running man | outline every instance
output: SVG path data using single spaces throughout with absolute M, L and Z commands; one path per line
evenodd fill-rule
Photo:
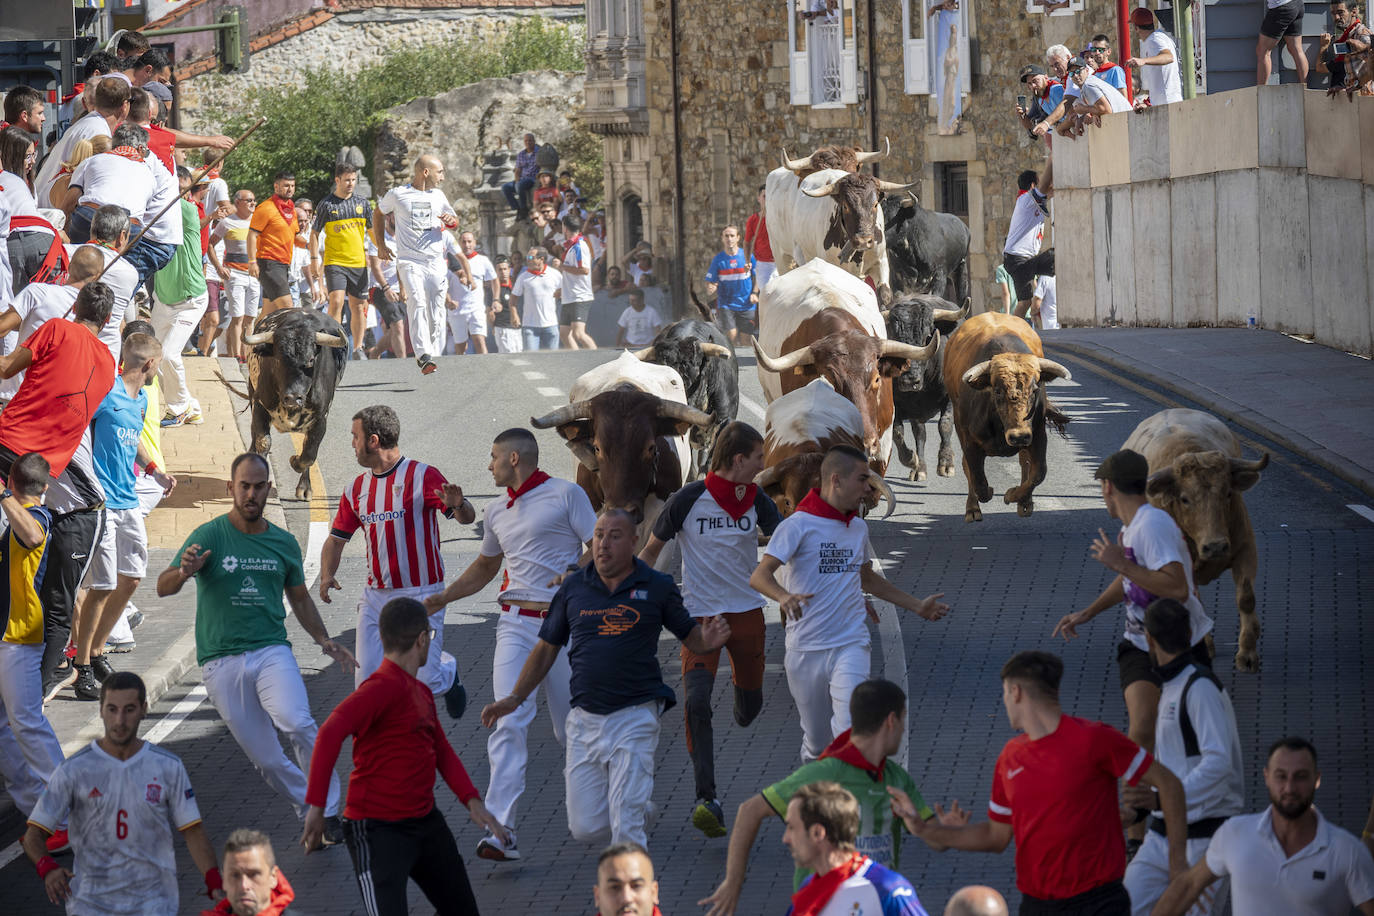
M 463 231 L 458 238 L 459 251 L 467 261 L 470 276 L 475 283 L 471 286 L 463 285 L 460 273 L 449 270 L 448 298 L 456 304 L 449 310 L 448 321 L 455 347 L 455 353 L 460 355 L 469 352 L 476 354 L 487 354 L 486 340 L 488 316 L 488 302 L 495 303 L 499 301 L 498 274 L 491 261 L 477 250 L 475 234 L 471 231 Z M 451 267 L 461 264 L 454 256 L 449 263 Z M 446 235 L 446 259 L 450 242 Z
M 378 205 L 384 219 L 374 220 L 373 235 L 379 258 L 384 261 L 397 260 L 397 274 L 405 292 L 411 341 L 421 373 L 427 375 L 438 369 L 432 358 L 444 352 L 447 332 L 445 305 L 448 284 L 443 231 L 459 226 L 456 214 L 441 187 L 446 169 L 436 156 L 425 153 L 414 164 L 411 182 L 391 189 Z M 472 280 L 465 257 L 458 253 L 462 283 L 470 288 Z M 396 242 L 395 254 L 387 244 L 386 233 L 392 234 Z
M 329 315 L 343 326 L 345 301 L 349 307 L 354 359 L 364 358 L 363 339 L 367 325 L 366 301 L 369 287 L 368 267 L 364 241 L 373 219 L 373 207 L 371 201 L 355 193 L 358 180 L 358 168 L 350 163 L 342 162 L 335 166 L 333 191 L 319 201 L 310 235 L 311 267 L 317 270 L 322 263 L 327 293 Z M 320 246 L 321 234 L 325 237 L 322 252 Z
M 591 273 L 594 258 L 590 244 L 583 234 L 583 216 L 575 212 L 570 212 L 561 218 L 567 239 L 558 269 L 562 276 L 560 315 L 559 323 L 561 344 L 564 349 L 596 349 L 596 343 L 586 330 L 586 323 L 590 313 L 594 294 Z
M 178 594 L 188 580 L 197 578 L 195 634 L 198 660 L 207 694 L 232 735 L 270 786 L 289 800 L 301 818 L 305 813 L 306 775 L 317 732 L 299 668 L 292 653 L 285 626 L 283 593 L 306 633 L 348 674 L 357 664 L 351 652 L 330 638 L 305 582 L 300 548 L 294 537 L 262 517 L 271 481 L 267 459 L 252 452 L 239 455 L 231 464 L 228 488 L 234 508 L 193 531 L 171 564 L 158 578 L 157 593 L 162 597 Z M 323 840 L 327 846 L 343 841 L 337 819 L 340 806 L 337 776 L 331 780 L 326 812 L 331 816 Z M 300 766 L 292 763 L 283 752 L 278 730 L 288 738 Z
M 920 600 L 900 589 L 873 569 L 866 523 L 857 515 L 872 487 L 867 456 L 851 446 L 836 446 L 826 453 L 820 469 L 821 489 L 812 489 L 775 532 L 748 584 L 779 603 L 785 622 L 785 667 L 789 688 L 798 707 L 803 731 L 802 761 L 815 761 L 836 736 L 850 728 L 850 694 L 870 673 L 870 638 L 865 625 L 865 592 L 906 609 L 929 621 L 941 620 L 950 610 L 938 593 Z M 775 575 L 786 565 L 781 584 Z
M 404 916 L 408 913 L 407 880 L 412 877 L 440 916 L 477 916 L 478 910 L 464 865 L 446 821 L 434 803 L 434 775 L 437 770 L 470 813 L 471 820 L 499 837 L 507 831 L 487 810 L 439 722 L 430 689 L 417 675 L 431 653 L 435 630 L 423 605 L 410 596 L 389 600 L 380 612 L 378 626 L 386 657 L 376 672 L 335 708 L 323 725 L 312 761 L 302 844 L 307 852 L 318 847 L 325 828 L 324 805 L 344 738 L 354 736 L 353 763 L 345 812 L 348 828 L 347 842 L 367 914 L 374 916 Z
M 437 512 L 466 525 L 475 521 L 475 511 L 459 486 L 449 483 L 438 469 L 404 457 L 399 450 L 400 422 L 394 410 L 384 404 L 361 409 L 352 419 L 352 442 L 357 463 L 369 471 L 359 475 L 342 495 L 330 533 L 321 551 L 319 597 L 325 603 L 331 603 L 330 591 L 342 589 L 336 576 L 345 543 L 360 529 L 365 530 L 369 580 L 359 603 L 355 645 L 359 664 L 354 676 L 356 689 L 381 665 L 384 653 L 378 625 L 382 607 L 394 598 L 405 597 L 421 600 L 442 590 L 444 577 Z M 444 615 L 442 608 L 431 617 L 436 634 L 430 642 L 430 656 L 416 675 L 429 686 L 434 696 L 445 694 L 449 715 L 457 719 L 465 708 L 466 694 L 458 676 L 455 658 L 442 650 Z
M 735 722 L 742 727 L 750 725 L 762 710 L 765 628 L 762 596 L 748 585 L 751 573 L 758 563 L 758 534 L 771 535 L 781 519 L 773 501 L 752 482 L 764 465 L 764 439 L 756 429 L 738 420 L 727 425 L 718 436 L 706 479 L 685 485 L 667 501 L 639 558 L 653 567 L 667 541 L 679 536 L 682 555 L 682 586 L 685 608 L 697 620 L 722 614 L 730 626 L 731 639 L 726 645 L 733 673 Z M 720 649 L 703 656 L 693 655 L 685 644 L 681 648 L 687 745 L 693 764 L 697 800 L 691 822 L 709 837 L 724 837 L 727 832 L 715 782 L 711 697 L 720 658 Z
M 57 767 L 30 817 L 22 843 L 53 904 L 66 904 L 70 913 L 138 913 L 147 916 L 177 916 L 179 899 L 172 826 L 180 833 L 212 899 L 224 896 L 214 849 L 203 827 L 193 789 L 179 757 L 138 737 L 139 725 L 148 712 L 144 682 L 132 671 L 114 672 L 103 685 L 99 709 L 105 733 Z M 44 839 L 66 821 L 75 857 L 74 869 L 64 868 L 48 854 Z
M 538 645 L 541 625 L 557 588 L 553 581 L 577 567 L 596 526 L 596 515 L 584 490 L 569 481 L 553 478 L 538 469 L 539 452 L 536 437 L 527 429 L 513 428 L 500 433 L 493 442 L 489 467 L 496 487 L 506 487 L 506 498 L 498 497 L 484 507 L 484 539 L 477 559 L 448 588 L 424 601 L 431 614 L 456 601 L 482 590 L 496 575 L 505 559 L 507 567 L 498 600 L 503 613 L 499 621 L 493 663 L 493 690 L 496 700 L 510 695 L 531 652 Z M 486 798 L 493 817 L 506 826 L 514 825 L 516 805 L 524 790 L 528 757 L 527 733 L 536 711 L 537 688 L 518 709 L 500 719 L 487 742 L 491 775 Z M 565 723 L 570 709 L 569 665 L 566 653 L 561 653 L 542 683 L 554 733 L 561 745 L 566 743 Z M 491 833 L 478 843 L 477 856 L 499 862 L 520 858 L 513 829 L 507 841 Z
M 707 297 L 716 297 L 716 306 L 713 310 L 713 319 L 716 325 L 729 336 L 732 345 L 747 345 L 758 329 L 757 314 L 758 294 L 750 256 L 739 248 L 740 237 L 737 226 L 729 225 L 722 232 L 723 249 L 714 256 L 705 275 Z
M 283 171 L 275 175 L 273 195 L 254 210 L 247 235 L 247 272 L 261 284 L 262 315 L 293 306 L 290 271 L 295 248 L 306 248 L 308 244 L 295 211 L 294 197 L 296 184 L 294 173 Z

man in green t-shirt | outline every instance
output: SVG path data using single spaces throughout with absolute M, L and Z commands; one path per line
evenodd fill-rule
M 802 786 L 821 781 L 835 781 L 853 794 L 860 804 L 861 824 L 855 845 L 857 850 L 887 868 L 898 869 L 903 822 L 893 816 L 888 787 L 899 788 L 909 796 L 924 820 L 934 818 L 937 814 L 927 805 L 908 773 L 888 757 L 899 750 L 905 728 L 906 698 L 900 686 L 882 679 L 869 679 L 855 687 L 850 699 L 851 729 L 838 735 L 818 760 L 808 763 L 740 805 L 729 841 L 725 878 L 713 894 L 698 903 L 711 908 L 706 916 L 731 916 L 736 910 L 745 875 L 748 856 L 761 824 L 770 814 L 785 819 L 789 800 Z M 799 868 L 794 876 L 794 890 L 809 873 Z
M 201 245 L 202 218 L 195 201 L 202 200 L 208 185 L 202 184 L 191 190 L 192 173 L 184 166 L 178 166 L 177 173 L 183 198 L 176 204 L 181 210 L 183 238 L 171 260 L 154 277 L 155 300 L 151 314 L 155 335 L 163 345 L 163 356 L 158 375 L 168 415 L 180 421 L 173 425 L 198 424 L 203 421 L 200 405 L 191 394 L 185 378 L 182 352 L 209 305 Z
M 262 518 L 271 480 L 267 460 L 256 453 L 244 453 L 232 461 L 229 488 L 234 508 L 191 532 L 176 561 L 158 577 L 158 596 L 176 595 L 188 579 L 197 578 L 196 647 L 206 693 L 234 737 L 271 787 L 291 801 L 299 818 L 305 814 L 306 776 L 317 733 L 302 678 L 287 636 L 283 593 L 304 630 L 348 675 L 357 664 L 349 650 L 330 639 L 305 582 L 300 546 L 292 535 Z M 342 842 L 338 778 L 331 776 L 327 805 L 324 846 Z M 284 734 L 295 752 L 296 764 L 284 754 L 277 731 Z

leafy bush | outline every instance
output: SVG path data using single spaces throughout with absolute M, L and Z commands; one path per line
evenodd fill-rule
M 572 172 L 574 182 L 582 191 L 589 210 L 592 203 L 601 201 L 604 187 L 604 142 L 602 137 L 592 132 L 579 122 L 574 125 L 572 137 L 558 147 L 563 164 L 559 168 L 567 168 Z
M 260 194 L 270 193 L 273 174 L 286 167 L 295 170 L 298 194 L 318 198 L 331 190 L 334 155 L 343 146 L 358 146 L 370 159 L 377 130 L 387 109 L 419 97 L 435 95 L 477 81 L 536 69 L 579 70 L 583 67 L 581 43 L 572 28 L 536 15 L 515 21 L 503 35 L 407 49 L 388 55 L 383 62 L 343 76 L 327 65 L 310 70 L 298 85 L 281 88 L 259 88 L 239 97 L 230 94 L 228 82 L 208 91 L 206 108 L 224 110 L 223 132 L 236 137 L 263 114 L 269 121 L 229 158 L 222 173 L 231 186 L 256 188 Z

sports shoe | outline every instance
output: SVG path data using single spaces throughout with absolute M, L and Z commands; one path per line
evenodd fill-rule
M 100 696 L 100 682 L 96 677 L 91 665 L 76 665 L 76 677 L 74 685 L 74 690 L 78 698 L 84 700 L 98 700 Z
M 73 664 L 65 658 L 45 680 L 43 686 L 43 700 L 45 704 L 52 701 L 59 691 L 73 683 L 77 676 Z
M 699 799 L 692 815 L 692 824 L 709 838 L 719 838 L 727 835 L 722 807 L 718 800 Z
M 135 609 L 127 616 L 127 622 L 131 630 L 137 628 L 145 619 L 145 615 L 139 610 Z
M 454 682 L 444 696 L 445 703 L 448 714 L 454 719 L 460 719 L 464 713 L 467 701 L 467 696 L 465 688 L 459 679 L 455 676 Z
M 361 347 L 353 349 L 352 358 L 355 361 L 366 361 L 368 358 L 366 351 Z
M 91 668 L 97 681 L 102 684 L 116 670 L 112 664 L 102 655 L 91 655 Z
M 481 858 L 493 861 L 510 861 L 517 860 L 521 857 L 517 847 L 515 832 L 510 830 L 510 843 L 503 843 L 500 839 L 490 832 L 477 844 L 476 855 Z
M 168 411 L 159 423 L 162 428 L 170 428 L 184 426 L 188 421 L 188 410 L 177 414 Z
M 55 855 L 68 851 L 70 848 L 68 829 L 60 829 L 45 839 L 46 850 L 49 855 Z
M 417 359 L 417 364 L 419 365 L 422 375 L 427 375 L 431 374 L 437 370 L 437 366 L 428 354 L 422 354 Z
M 321 842 L 324 847 L 338 845 L 344 843 L 344 838 L 342 825 L 339 816 L 326 816 Z
M 125 654 L 130 652 L 137 647 L 136 641 L 131 638 L 126 641 L 116 641 L 113 639 L 107 639 L 104 649 L 104 654 Z

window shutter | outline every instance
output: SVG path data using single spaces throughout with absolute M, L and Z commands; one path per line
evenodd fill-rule
M 903 37 L 904 91 L 908 94 L 927 94 L 931 91 L 929 78 L 930 66 L 925 35 L 924 0 L 903 0 Z M 916 21 L 912 21 L 912 13 L 918 17 Z
M 799 21 L 798 12 L 804 0 L 789 0 L 785 4 L 788 23 L 790 91 L 790 103 L 795 106 L 809 106 L 811 102 L 811 82 L 809 62 L 809 53 L 803 41 L 798 40 L 805 34 Z
M 846 104 L 857 104 L 857 59 L 856 48 L 857 40 L 854 19 L 856 15 L 854 0 L 841 0 L 841 26 L 842 32 L 840 69 L 841 73 L 841 103 Z

